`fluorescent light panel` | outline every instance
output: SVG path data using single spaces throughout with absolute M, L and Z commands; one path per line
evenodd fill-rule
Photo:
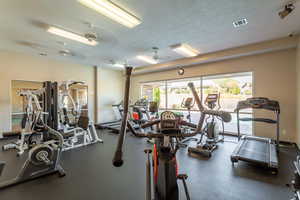
M 67 31 L 64 30 L 56 27 L 50 26 L 47 31 L 50 33 L 69 39 L 83 43 L 88 45 L 95 46 L 99 43 L 98 42 L 93 40 L 91 41 L 84 37 L 80 35 Z
M 108 0 L 78 0 L 78 2 L 89 8 L 94 10 L 107 17 L 127 27 L 132 28 L 140 24 L 141 22 L 138 18 L 119 6 Z
M 170 47 L 177 53 L 187 57 L 193 57 L 198 55 L 199 53 L 199 51 L 191 47 L 190 45 L 186 44 L 180 44 L 176 45 Z
M 116 63 L 112 65 L 119 68 L 124 68 L 124 65 L 122 64 Z
M 138 59 L 151 64 L 157 64 L 158 62 L 152 58 L 151 57 L 143 56 L 137 56 Z

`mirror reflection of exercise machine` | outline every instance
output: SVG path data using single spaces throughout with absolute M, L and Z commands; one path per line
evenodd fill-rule
M 59 86 L 60 89 L 58 95 L 58 111 L 59 109 L 58 115 L 59 117 L 58 130 L 63 133 L 64 139 L 64 144 L 63 151 L 66 151 L 72 149 L 97 143 L 103 143 L 103 140 L 99 138 L 94 124 L 89 118 L 86 114 L 82 113 L 82 107 L 77 93 L 74 98 L 71 93 L 75 91 L 78 93 L 78 89 L 72 90 L 72 87 L 85 88 L 84 82 L 72 81 L 63 81 Z M 73 118 L 72 123 L 69 117 L 71 115 Z
M 18 140 L 4 145 L 2 146 L 2 150 L 5 151 L 12 149 L 18 150 L 17 151 L 17 156 L 21 156 L 30 146 L 36 143 L 36 141 L 31 140 L 33 135 L 38 135 L 39 130 L 40 126 L 40 118 L 46 113 L 44 112 L 39 100 L 44 95 L 45 91 L 44 87 L 43 89 L 35 90 L 29 90 L 31 89 L 23 90 L 19 91 L 19 95 L 24 97 L 26 101 L 25 112 L 24 112 L 21 124 L 22 124 L 21 129 L 22 127 L 21 132 L 18 136 Z
M 247 100 L 239 102 L 236 109 L 237 115 L 237 124 L 239 141 L 238 145 L 231 156 L 232 165 L 240 160 L 266 167 L 272 170 L 273 174 L 277 174 L 279 165 L 278 159 L 279 145 L 279 130 L 280 119 L 279 121 L 280 109 L 279 102 L 262 97 L 255 97 L 249 98 Z M 251 121 L 272 124 L 276 124 L 276 140 L 274 141 L 271 139 L 262 137 L 245 135 L 241 136 L 240 129 L 240 121 Z M 275 115 L 275 119 L 265 118 L 240 118 L 240 110 L 249 108 L 262 110 L 266 110 L 273 111 Z
M 218 145 L 216 145 L 220 142 L 224 142 L 224 121 L 218 117 L 211 115 L 208 114 L 205 120 L 206 124 L 204 129 L 201 133 L 201 136 L 199 141 L 198 142 L 196 147 L 189 147 L 188 150 L 189 153 L 194 153 L 202 155 L 207 157 L 211 157 L 212 156 L 212 152 L 217 149 Z M 216 111 L 217 111 L 221 109 L 220 102 L 220 94 L 208 94 L 204 102 L 205 106 L 209 109 L 207 110 Z M 222 132 L 220 132 L 219 126 L 217 122 L 218 119 L 221 122 L 222 126 Z M 205 142 L 203 142 L 204 135 L 206 138 Z M 222 135 L 221 139 L 220 135 Z

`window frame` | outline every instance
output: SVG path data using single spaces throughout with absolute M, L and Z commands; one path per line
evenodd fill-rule
M 254 72 L 252 71 L 246 71 L 242 72 L 236 72 L 228 73 L 212 74 L 199 76 L 187 77 L 175 79 L 155 80 L 154 81 L 140 82 L 140 92 L 139 97 L 140 99 L 143 93 L 143 85 L 148 84 L 160 82 L 163 83 L 164 87 L 164 91 L 166 96 L 165 99 L 164 107 L 158 109 L 162 110 L 166 110 L 183 111 L 187 111 L 187 109 L 176 109 L 168 108 L 168 83 L 173 82 L 177 82 L 184 81 L 193 80 L 199 79 L 201 91 L 199 95 L 200 97 L 201 102 L 203 102 L 203 82 L 205 79 L 222 78 L 227 78 L 241 76 L 251 76 L 252 90 L 251 92 L 253 97 L 255 91 L 253 86 L 254 84 Z M 240 114 L 249 114 L 253 115 L 254 114 L 253 109 L 251 112 L 243 111 L 245 112 L 240 112 Z M 225 131 L 226 134 L 235 135 L 237 135 L 237 133 L 228 131 Z M 252 127 L 251 135 L 253 135 L 254 129 L 254 124 L 253 121 L 251 125 Z M 227 111 L 232 114 L 237 112 L 231 111 Z M 192 109 L 191 111 L 194 112 L 199 110 Z

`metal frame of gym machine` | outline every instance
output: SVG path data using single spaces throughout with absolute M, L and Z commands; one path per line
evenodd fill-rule
M 44 87 L 45 89 L 43 101 L 44 101 L 44 112 L 48 114 L 43 116 L 43 118 L 40 116 L 43 123 L 44 128 L 43 135 L 43 142 L 34 146 L 34 147 L 29 150 L 28 156 L 26 160 L 18 174 L 15 178 L 0 183 L 0 189 L 6 188 L 11 186 L 35 179 L 44 176 L 56 173 L 61 177 L 65 176 L 66 173 L 60 164 L 60 156 L 62 151 L 63 143 L 63 137 L 56 129 L 58 124 L 57 109 L 57 82 L 44 82 Z M 0 161 L 0 177 L 6 163 Z M 26 123 L 22 123 L 22 127 L 23 129 Z
M 237 115 L 237 123 L 239 143 L 238 144 L 231 156 L 231 160 L 233 165 L 240 160 L 266 167 L 272 170 L 272 174 L 277 174 L 279 165 L 278 159 L 279 145 L 279 136 L 280 128 L 279 130 L 280 118 L 280 109 L 279 102 L 262 97 L 254 97 L 252 98 L 248 98 L 247 100 L 239 102 L 236 109 Z M 276 124 L 276 139 L 275 143 L 272 139 L 263 137 L 243 135 L 241 138 L 240 127 L 240 121 L 250 121 L 266 123 L 271 124 Z M 245 108 L 260 109 L 268 110 L 274 112 L 276 116 L 276 119 L 262 118 L 240 118 L 239 113 L 241 109 L 247 109 Z
M 294 193 L 294 197 L 290 200 L 300 200 L 300 156 L 297 156 L 296 162 L 295 160 L 294 163 L 293 162 L 295 168 L 294 175 L 294 177 L 291 183 L 291 187 L 292 187 Z

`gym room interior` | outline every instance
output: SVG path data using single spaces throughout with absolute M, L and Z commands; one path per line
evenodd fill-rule
M 0 147 L 0 200 L 118 200 L 213 200 L 300 200 L 300 0 L 147 0 L 2 0 L 0 10 Z

